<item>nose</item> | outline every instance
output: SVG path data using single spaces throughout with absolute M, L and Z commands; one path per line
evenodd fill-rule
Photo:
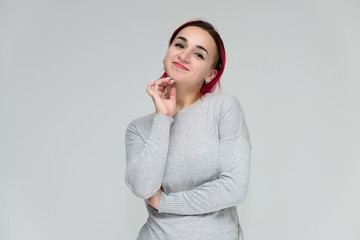
M 179 55 L 179 59 L 180 61 L 185 63 L 189 63 L 191 55 L 191 52 L 186 50 L 183 50 Z

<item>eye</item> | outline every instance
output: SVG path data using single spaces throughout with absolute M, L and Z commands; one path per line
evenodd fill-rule
M 184 45 L 180 43 L 176 43 L 175 46 L 179 48 L 184 48 Z
M 199 53 L 195 53 L 196 56 L 201 59 L 204 60 L 204 56 L 203 55 Z

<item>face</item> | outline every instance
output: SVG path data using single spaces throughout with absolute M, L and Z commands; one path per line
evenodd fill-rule
M 189 85 L 202 85 L 204 81 L 210 82 L 212 80 L 216 77 L 217 72 L 214 68 L 214 64 L 217 59 L 217 49 L 215 41 L 207 31 L 195 26 L 190 26 L 184 28 L 179 32 L 170 46 L 164 59 L 164 66 L 166 74 L 179 83 L 186 83 Z

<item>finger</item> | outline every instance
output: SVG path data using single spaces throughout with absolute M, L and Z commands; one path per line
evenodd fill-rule
M 155 85 L 155 80 L 152 81 L 148 84 L 146 89 L 147 93 L 151 96 L 153 96 L 153 88 Z
M 168 78 L 161 78 L 159 79 L 155 82 L 154 91 L 160 91 L 164 90 L 164 89 L 168 84 L 172 84 L 174 82 L 172 82 L 170 77 L 166 77 Z
M 174 82 L 174 80 L 173 80 L 169 77 L 165 78 L 161 78 L 155 81 L 155 85 L 165 87 L 170 84 L 173 84 Z
M 162 91 L 165 95 L 165 96 L 169 95 L 169 93 L 172 85 L 173 87 L 174 85 L 174 81 L 170 79 L 170 81 L 165 82 L 159 86 L 159 91 Z
M 157 96 L 159 96 L 159 93 L 161 93 L 160 95 L 165 94 L 163 92 L 164 88 L 170 85 L 168 84 L 172 85 L 174 84 L 174 80 L 172 80 L 168 77 L 169 78 L 163 78 L 156 80 L 151 81 L 148 85 L 146 90 L 149 95 L 153 98 Z
M 155 85 L 155 80 L 153 80 L 153 81 L 149 83 L 146 90 L 149 95 L 150 95 L 156 105 L 156 102 L 158 102 L 162 99 L 164 98 L 164 93 L 160 91 L 156 91 L 153 89 Z
M 165 78 L 166 79 L 162 78 L 161 78 L 157 80 L 156 79 L 155 84 L 153 90 L 156 91 L 162 91 L 162 86 L 167 79 Z
M 157 91 L 162 92 L 164 89 L 165 88 L 161 85 L 155 88 L 156 84 L 155 86 L 156 83 L 154 79 L 153 81 L 148 84 L 147 88 L 147 92 L 149 93 Z

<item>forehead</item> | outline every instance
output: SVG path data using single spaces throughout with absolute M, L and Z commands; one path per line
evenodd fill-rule
M 186 38 L 189 44 L 196 45 L 200 45 L 204 47 L 209 51 L 216 51 L 216 44 L 212 36 L 205 30 L 199 27 L 193 26 L 188 26 L 181 30 L 177 35 L 175 39 L 180 36 Z

